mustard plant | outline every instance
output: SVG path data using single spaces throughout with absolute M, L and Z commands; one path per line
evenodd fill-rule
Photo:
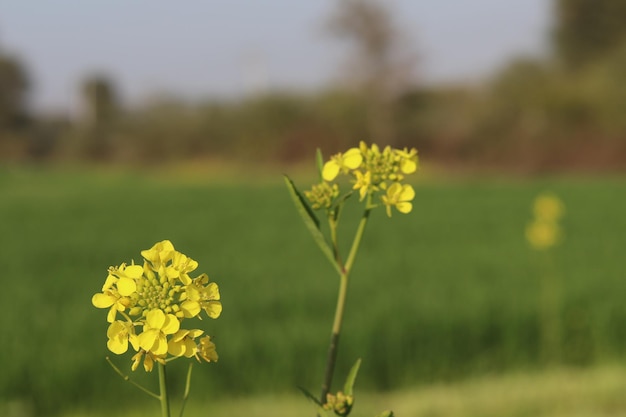
M 218 355 L 211 337 L 198 328 L 183 328 L 183 321 L 187 319 L 202 319 L 201 312 L 213 319 L 220 317 L 222 310 L 218 285 L 210 280 L 205 273 L 194 278 L 189 275 L 198 268 L 198 262 L 175 250 L 170 240 L 164 240 L 141 252 L 143 263 L 137 265 L 133 263 L 110 267 L 101 292 L 92 296 L 92 304 L 98 308 L 108 309 L 107 349 L 118 356 L 127 352 L 130 346 L 135 353 L 131 359 L 130 370 L 135 371 L 143 361 L 143 370 L 151 372 L 156 362 L 159 372 L 159 395 L 133 381 L 125 374 L 107 357 L 107 361 L 119 375 L 152 397 L 160 401 L 162 417 L 170 417 L 170 411 L 166 372 L 166 363 L 182 357 L 217 363 Z M 188 369 L 180 415 L 182 416 L 189 393 L 192 366 L 190 362 Z
M 553 250 L 563 239 L 560 221 L 564 214 L 564 204 L 555 194 L 544 192 L 535 197 L 532 206 L 533 218 L 526 228 L 525 233 L 527 241 L 536 254 L 541 277 L 540 288 L 540 311 L 542 356 L 545 363 L 561 361 L 561 302 L 562 284 L 554 260 Z
M 354 402 L 353 387 L 360 365 L 360 358 L 354 365 L 347 376 L 343 391 L 331 392 L 331 387 L 336 361 L 348 286 L 350 275 L 372 210 L 384 207 L 387 217 L 392 218 L 394 210 L 405 215 L 412 211 L 415 192 L 412 186 L 404 181 L 407 176 L 413 174 L 418 170 L 418 154 L 416 149 L 394 149 L 388 146 L 381 150 L 376 144 L 368 145 L 364 142 L 360 142 L 359 146 L 334 155 L 325 161 L 320 151 L 317 152 L 317 165 L 319 173 L 319 182 L 312 185 L 310 189 L 301 192 L 289 177 L 285 176 L 286 185 L 298 211 L 316 243 L 337 272 L 339 279 L 339 287 L 328 352 L 324 379 L 322 385 L 320 396 L 316 397 L 303 389 L 304 393 L 317 404 L 319 415 L 335 415 L 346 416 L 350 413 Z M 347 256 L 340 251 L 339 238 L 339 225 L 344 205 L 350 198 L 357 199 L 363 210 Z M 317 212 L 326 221 L 327 228 L 322 227 Z M 380 416 L 392 416 L 392 411 L 386 411 Z

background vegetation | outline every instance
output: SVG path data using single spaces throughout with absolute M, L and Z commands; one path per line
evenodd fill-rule
M 147 164 L 194 159 L 222 159 L 274 163 L 296 162 L 307 158 L 317 146 L 330 153 L 363 140 L 418 148 L 426 159 L 457 166 L 507 168 L 527 172 L 540 172 L 564 169 L 622 170 L 626 163 L 626 123 L 622 113 L 626 102 L 626 34 L 622 23 L 626 18 L 626 9 L 620 0 L 559 0 L 554 2 L 554 20 L 549 52 L 541 57 L 518 57 L 479 85 L 426 86 L 416 82 L 419 64 L 412 47 L 395 23 L 393 12 L 378 1 L 345 1 L 339 5 L 328 23 L 328 33 L 353 47 L 347 57 L 345 81 L 315 92 L 276 91 L 228 100 L 210 98 L 191 103 L 170 95 L 128 107 L 113 78 L 105 74 L 90 74 L 76 85 L 83 99 L 79 115 L 36 115 L 29 107 L 29 94 L 32 90 L 27 67 L 12 53 L 0 50 L 0 160 L 64 162 L 88 161 Z

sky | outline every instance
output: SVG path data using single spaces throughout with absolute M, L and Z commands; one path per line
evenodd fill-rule
M 104 74 L 113 79 L 121 97 L 126 103 L 140 103 L 156 95 L 169 94 L 192 100 L 221 96 L 239 96 L 260 88 L 279 89 L 314 89 L 327 85 L 339 76 L 347 52 L 345 45 L 332 38 L 324 28 L 337 0 L 294 1 L 290 0 L 189 0 L 178 2 L 168 0 L 53 0 L 34 2 L 23 0 L 0 0 L 0 51 L 16 55 L 26 67 L 32 82 L 31 101 L 36 109 L 70 111 L 78 105 L 80 80 L 92 74 Z M 472 82 L 486 78 L 515 56 L 545 54 L 551 21 L 551 0 L 386 0 L 419 59 L 416 71 L 422 83 Z

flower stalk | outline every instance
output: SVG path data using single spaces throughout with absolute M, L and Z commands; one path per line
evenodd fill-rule
M 170 417 L 169 394 L 168 396 L 166 373 L 166 365 L 160 362 L 158 367 L 159 371 L 159 380 L 160 394 L 159 398 L 161 406 L 161 411 L 162 417 Z
M 357 254 L 371 210 L 371 196 L 370 194 L 363 215 L 360 221 L 345 265 L 341 265 L 341 262 L 337 254 L 337 263 L 341 271 L 337 302 L 336 306 L 327 358 L 325 375 L 320 396 L 320 401 L 324 403 L 330 390 L 332 382 L 338 350 L 338 347 L 347 295 L 347 291 L 349 279 L 349 275 Z M 336 235 L 336 223 L 334 223 L 331 232 L 333 236 L 333 246 L 334 252 L 338 254 L 338 249 Z

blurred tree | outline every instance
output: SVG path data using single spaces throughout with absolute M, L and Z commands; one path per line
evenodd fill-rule
M 580 67 L 606 55 L 626 40 L 626 1 L 622 0 L 556 0 L 556 23 L 554 39 L 557 55 L 567 66 L 574 69 Z
M 395 134 L 393 130 L 393 104 L 396 95 L 404 90 L 412 75 L 414 56 L 410 51 L 405 38 L 398 29 L 390 9 L 382 1 L 372 0 L 340 0 L 328 23 L 330 33 L 340 39 L 346 40 L 352 44 L 354 50 L 349 67 L 349 77 L 365 95 L 369 105 L 369 118 L 371 139 L 386 144 L 395 142 Z
M 12 130 L 24 124 L 27 119 L 26 100 L 29 87 L 28 77 L 24 68 L 20 62 L 15 58 L 9 55 L 5 55 L 0 52 L 0 130 Z
M 90 156 L 98 158 L 107 157 L 112 149 L 110 144 L 113 125 L 119 113 L 119 109 L 118 100 L 114 84 L 109 77 L 102 75 L 95 75 L 85 79 L 82 85 L 82 91 L 84 102 L 84 109 L 83 123 L 85 126 L 87 134 L 87 140 L 86 149 Z

